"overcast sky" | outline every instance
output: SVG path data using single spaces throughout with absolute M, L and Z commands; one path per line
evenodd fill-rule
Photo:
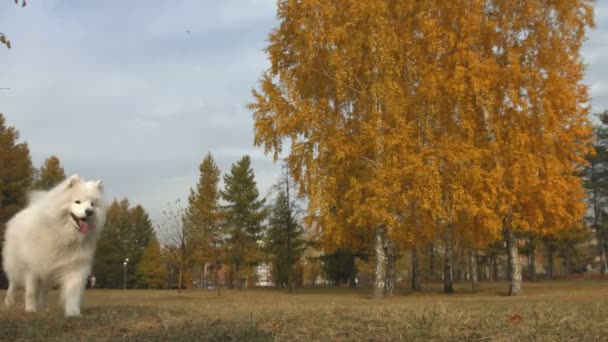
M 245 107 L 252 99 L 250 92 L 268 64 L 264 51 L 267 34 L 276 24 L 274 0 L 235 0 L 109 1 L 30 0 L 25 8 L 16 7 L 12 0 L 0 1 L 0 30 L 12 40 L 13 50 L 0 48 L 0 87 L 11 87 L 0 91 L 0 108 L 10 125 L 16 127 L 29 146 L 36 167 L 52 154 L 58 155 L 68 174 L 78 173 L 87 178 L 99 178 L 104 181 L 109 199 L 127 197 L 134 203 L 140 203 L 157 219 L 166 202 L 185 197 L 198 180 L 198 166 L 208 151 L 212 153 L 223 173 L 228 172 L 232 164 L 246 154 L 251 156 L 260 193 L 265 196 L 279 174 L 279 166 L 253 146 L 253 130 L 252 113 Z M 591 33 L 582 53 L 588 66 L 587 81 L 591 86 L 592 104 L 594 111 L 608 109 L 608 3 L 600 0 L 596 7 L 596 30 Z

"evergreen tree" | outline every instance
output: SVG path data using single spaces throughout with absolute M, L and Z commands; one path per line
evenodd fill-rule
M 326 279 L 327 279 L 333 282 L 335 286 L 339 286 L 342 283 L 347 283 L 353 280 L 357 273 L 357 268 L 355 262 L 355 255 L 349 250 L 342 249 L 336 251 L 333 253 L 325 255 L 321 257 L 322 263 L 321 269 Z
M 289 290 L 292 290 L 294 271 L 294 267 L 301 257 L 306 247 L 306 242 L 303 238 L 303 229 L 298 221 L 301 210 L 298 204 L 298 198 L 292 195 L 295 193 L 294 185 L 291 181 L 287 167 L 285 167 L 280 180 L 275 186 L 278 191 L 277 197 L 270 209 L 268 227 L 266 231 L 265 244 L 265 249 L 269 252 L 271 261 L 273 266 L 273 279 L 277 287 L 281 287 L 286 283 Z
M 260 200 L 249 156 L 245 156 L 231 167 L 231 173 L 224 176 L 225 189 L 220 192 L 223 200 L 228 203 L 222 208 L 228 235 L 226 242 L 228 249 L 228 260 L 234 267 L 239 283 L 245 278 L 241 268 L 248 267 L 250 271 L 261 259 L 257 243 L 262 239 L 262 222 L 265 218 L 264 199 Z
M 287 195 L 284 191 L 280 191 L 270 211 L 268 227 L 266 234 L 265 247 L 271 256 L 273 268 L 273 279 L 276 285 L 280 288 L 285 283 L 291 291 L 293 283 L 294 267 L 301 257 L 306 247 L 306 242 L 303 238 L 303 229 L 294 216 L 293 211 L 290 205 Z
M 576 269 L 581 269 L 580 261 L 581 259 L 581 251 L 578 247 L 584 242 L 589 240 L 589 235 L 587 231 L 576 228 L 574 228 L 563 232 L 558 238 L 557 243 L 557 251 L 563 262 L 564 267 L 563 270 L 563 275 L 569 276 L 573 274 Z
M 154 235 L 149 240 L 148 244 L 145 248 L 142 255 L 141 260 L 138 264 L 137 269 L 137 286 L 143 288 L 161 288 L 167 285 L 167 270 L 162 259 L 160 245 Z
M 126 263 L 127 287 L 133 287 L 137 285 L 137 272 L 145 249 L 149 244 L 150 240 L 156 238 L 151 221 L 146 211 L 140 204 L 132 208 L 128 199 L 124 198 L 120 201 L 114 200 L 109 207 L 107 213 L 106 223 L 97 247 L 97 251 L 94 266 L 94 270 L 99 287 L 119 288 L 124 286 L 124 263 L 127 258 L 130 260 Z
M 126 230 L 125 234 L 126 238 L 126 243 L 125 254 L 128 255 L 129 260 L 127 273 L 128 275 L 128 287 L 135 286 L 137 283 L 137 279 L 136 274 L 142 259 L 145 248 L 147 247 L 152 239 L 156 238 L 151 221 L 147 212 L 141 205 L 136 205 L 135 207 L 129 208 L 127 213 L 128 217 L 128 225 L 122 228 Z
M 126 197 L 119 201 L 120 212 L 115 223 L 118 233 L 119 239 L 119 245 L 115 246 L 118 253 L 115 254 L 115 259 L 121 267 L 120 268 L 120 287 L 125 287 L 124 270 L 126 266 L 126 273 L 127 277 L 126 282 L 126 287 L 131 287 L 134 279 L 134 267 L 132 259 L 133 251 L 130 249 L 133 244 L 131 240 L 132 237 L 130 229 L 132 229 L 132 221 L 130 215 L 130 202 Z M 129 260 L 125 266 L 124 263 L 128 258 Z
M 97 246 L 96 255 L 94 261 L 93 273 L 95 274 L 97 286 L 103 288 L 120 288 L 123 284 L 123 262 L 126 257 L 124 249 L 121 242 L 122 238 L 121 221 L 122 211 L 120 203 L 115 199 L 108 208 L 106 215 L 106 223 Z
M 548 235 L 542 237 L 543 247 L 544 247 L 546 264 L 545 266 L 546 272 L 546 279 L 551 280 L 554 278 L 555 255 L 557 251 L 558 247 L 557 239 L 554 236 Z
M 585 171 L 585 186 L 589 196 L 590 206 L 592 211 L 591 224 L 596 233 L 596 237 L 598 242 L 598 253 L 600 257 L 600 274 L 603 279 L 605 275 L 606 265 L 606 251 L 608 243 L 608 227 L 605 223 L 608 219 L 605 213 L 605 209 L 608 204 L 608 111 L 605 111 L 597 116 L 601 121 L 595 128 L 595 132 L 594 154 L 590 154 L 587 158 L 589 164 Z
M 65 172 L 62 166 L 58 157 L 52 155 L 44 161 L 44 165 L 40 169 L 36 178 L 34 182 L 33 188 L 39 190 L 49 190 L 61 182 L 66 178 Z
M 0 113 L 0 251 L 2 247 L 6 222 L 18 211 L 25 206 L 27 199 L 27 193 L 30 188 L 32 181 L 32 171 L 33 169 L 28 146 L 25 142 L 18 142 L 19 138 L 19 132 L 13 127 L 5 125 L 5 119 L 2 113 Z M 0 286 L 5 286 L 6 282 L 4 273 L 1 268 L 2 262 L 0 253 Z
M 212 156 L 209 152 L 199 166 L 200 175 L 199 180 L 195 188 L 190 190 L 190 195 L 188 199 L 188 206 L 185 213 L 185 220 L 187 229 L 191 230 L 190 239 L 187 243 L 194 246 L 192 260 L 199 268 L 201 276 L 201 283 L 206 281 L 202 278 L 204 271 L 204 266 L 207 261 L 213 260 L 214 265 L 218 262 L 219 255 L 218 251 L 221 235 L 219 222 L 220 218 L 219 203 L 220 196 L 219 191 L 220 171 Z

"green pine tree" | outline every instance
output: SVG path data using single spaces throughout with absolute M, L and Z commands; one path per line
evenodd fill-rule
M 234 270 L 240 286 L 247 275 L 243 268 L 251 272 L 253 267 L 258 264 L 261 259 L 258 243 L 262 238 L 262 222 L 266 216 L 263 199 L 260 200 L 249 156 L 245 156 L 231 167 L 231 173 L 224 176 L 224 188 L 221 192 L 221 198 L 228 203 L 223 208 L 223 212 L 227 229 L 228 237 L 226 241 L 228 249 L 228 261 L 234 265 Z
M 598 253 L 600 257 L 600 273 L 602 278 L 605 278 L 606 262 L 606 251 L 608 247 L 608 225 L 604 222 L 608 222 L 608 218 L 605 212 L 608 202 L 608 110 L 598 115 L 601 123 L 595 127 L 595 137 L 596 139 L 594 144 L 595 154 L 587 157 L 589 164 L 585 171 L 585 186 L 588 192 L 590 200 L 590 205 L 593 215 L 591 218 L 591 224 L 596 233 L 596 237 L 598 242 Z
M 357 273 L 357 269 L 355 261 L 355 254 L 347 249 L 340 249 L 330 254 L 327 254 L 321 257 L 322 263 L 321 269 L 326 279 L 327 279 L 333 282 L 335 286 L 338 286 L 342 283 L 347 283 L 352 280 L 353 280 Z
M 296 192 L 289 176 L 287 169 L 285 169 L 281 179 L 275 187 L 278 191 L 277 197 L 270 209 L 268 224 L 265 239 L 265 248 L 269 254 L 271 262 L 273 266 L 273 279 L 277 287 L 281 287 L 285 284 L 291 292 L 294 276 L 294 267 L 300 259 L 306 248 L 306 242 L 303 237 L 304 230 L 298 221 L 300 212 L 302 211 L 298 204 L 298 198 L 292 194 Z
M 145 248 L 142 255 L 141 260 L 138 264 L 137 269 L 137 286 L 143 288 L 161 288 L 166 286 L 168 274 L 162 259 L 160 245 L 155 236 L 152 236 L 149 240 L 148 244 Z
M 96 256 L 94 262 L 93 273 L 95 274 L 97 286 L 103 288 L 119 288 L 123 286 L 123 264 L 125 257 L 125 251 L 122 244 L 121 227 L 122 208 L 118 201 L 114 200 L 108 208 L 106 215 L 106 223 L 97 246 Z
M 136 205 L 135 207 L 128 209 L 128 224 L 123 228 L 127 237 L 126 244 L 126 253 L 129 257 L 128 270 L 128 286 L 135 286 L 137 282 L 136 272 L 142 259 L 145 248 L 149 245 L 151 239 L 155 238 L 155 233 L 153 229 L 152 223 L 146 210 L 140 205 Z
M 582 248 L 579 247 L 583 242 L 589 241 L 590 235 L 587 231 L 577 228 L 564 230 L 558 237 L 557 244 L 557 251 L 563 262 L 565 275 L 570 276 L 577 270 L 584 268 L 584 266 L 581 261 L 583 254 Z
M 120 201 L 114 200 L 108 208 L 106 223 L 98 244 L 94 267 L 94 271 L 99 287 L 119 288 L 124 286 L 124 262 L 128 258 L 126 265 L 127 287 L 133 287 L 137 285 L 137 271 L 145 249 L 151 239 L 156 238 L 151 221 L 145 209 L 140 204 L 132 208 L 129 199 L 125 198 Z

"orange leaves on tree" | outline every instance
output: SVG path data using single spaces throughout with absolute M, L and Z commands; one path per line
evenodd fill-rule
M 450 0 L 395 1 L 365 0 L 332 2 L 315 0 L 289 1 L 278 1 L 279 26 L 270 34 L 267 51 L 271 64 L 251 102 L 255 126 L 255 144 L 278 158 L 284 147 L 290 147 L 287 159 L 303 192 L 309 196 L 311 215 L 319 219 L 327 241 L 354 241 L 380 224 L 388 226 L 389 235 L 406 244 L 431 238 L 449 224 L 476 248 L 497 238 L 505 218 L 512 218 L 511 226 L 522 230 L 553 231 L 575 224 L 582 216 L 584 191 L 577 175 L 589 150 L 591 128 L 586 117 L 587 88 L 582 82 L 584 69 L 579 52 L 587 28 L 593 25 L 593 1 L 551 2 L 532 0 L 517 5 L 501 0 L 484 1 Z

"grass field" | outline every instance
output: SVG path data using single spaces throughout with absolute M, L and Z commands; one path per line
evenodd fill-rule
M 0 341 L 7 341 L 290 341 L 529 341 L 608 341 L 608 283 L 596 280 L 579 280 L 531 283 L 524 283 L 524 294 L 518 297 L 505 297 L 506 283 L 482 283 L 482 290 L 475 293 L 468 290 L 468 284 L 456 284 L 457 293 L 449 296 L 440 293 L 441 284 L 426 284 L 425 292 L 414 294 L 405 291 L 387 300 L 371 300 L 369 288 L 356 290 L 325 288 L 297 290 L 294 295 L 270 290 L 223 291 L 219 298 L 215 291 L 186 291 L 180 294 L 175 291 L 119 290 L 87 290 L 83 310 L 83 317 L 69 319 L 63 318 L 54 293 L 51 299 L 52 304 L 48 312 L 26 314 L 21 303 L 13 309 L 0 309 Z

